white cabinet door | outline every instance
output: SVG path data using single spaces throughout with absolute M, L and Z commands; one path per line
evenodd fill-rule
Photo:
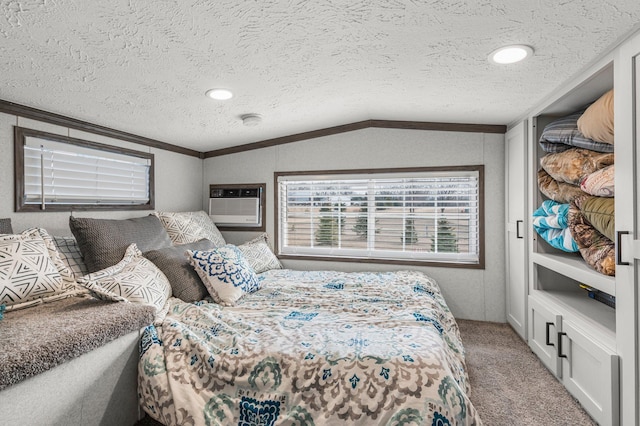
M 508 131 L 505 137 L 506 161 L 505 169 L 506 225 L 506 287 L 507 304 L 506 309 L 508 322 L 523 339 L 527 340 L 527 307 L 526 303 L 528 290 L 527 279 L 527 261 L 525 251 L 525 245 L 527 229 L 525 218 L 526 190 L 526 154 L 527 131 L 526 120 Z
M 562 361 L 562 381 L 567 389 L 582 405 L 589 414 L 602 426 L 619 425 L 619 408 L 618 391 L 619 387 L 618 356 L 613 352 L 598 343 L 570 321 L 565 319 L 562 325 L 562 332 L 558 335 L 557 354 Z
M 561 378 L 562 374 L 561 365 L 561 359 L 557 355 L 557 339 L 558 335 L 562 330 L 562 318 L 560 314 L 551 310 L 546 308 L 543 303 L 534 296 L 529 296 L 528 304 L 529 308 L 529 345 L 532 351 L 538 356 L 541 361 L 556 377 Z
M 617 241 L 616 246 L 618 252 L 616 270 L 616 331 L 617 351 L 620 357 L 620 424 L 625 425 L 640 425 L 640 356 L 638 352 L 640 341 L 639 291 L 640 259 L 640 100 L 640 35 L 636 35 L 621 46 L 615 59 L 615 94 L 614 103 L 615 151 L 615 201 Z

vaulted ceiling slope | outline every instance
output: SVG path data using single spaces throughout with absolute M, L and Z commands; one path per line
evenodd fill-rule
M 113 128 L 200 151 L 206 151 L 370 119 L 491 124 L 507 124 L 520 116 L 638 26 L 640 7 L 638 0 L 343 0 L 193 0 L 177 1 L 117 0 L 109 1 L 65 0 L 0 0 L 0 99 Z M 509 66 L 495 66 L 486 59 L 491 50 L 512 43 L 532 45 L 536 55 L 524 62 Z M 212 87 L 230 87 L 235 97 L 223 103 L 203 96 Z M 264 121 L 256 127 L 242 126 L 241 114 L 260 113 Z

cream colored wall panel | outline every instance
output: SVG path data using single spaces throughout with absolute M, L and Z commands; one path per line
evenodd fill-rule
M 276 147 L 278 152 L 277 171 L 301 170 L 404 167 L 417 167 L 477 164 L 482 162 L 482 138 L 481 134 L 467 133 L 368 128 L 361 130 L 284 145 Z M 455 146 L 455 151 L 449 148 Z
M 14 201 L 13 192 L 14 192 L 13 183 L 13 127 L 16 123 L 16 117 L 9 115 L 0 113 L 0 217 L 8 217 L 13 211 L 13 205 Z
M 505 247 L 497 237 L 504 235 L 505 212 L 504 207 L 505 194 L 504 175 L 504 136 L 485 134 L 483 138 L 484 181 L 485 195 L 485 267 L 483 276 L 485 295 L 484 299 L 486 315 L 484 320 L 498 322 L 504 321 L 506 317 L 505 257 Z
M 152 148 L 150 152 L 154 153 L 155 161 L 156 210 L 165 211 L 190 211 L 201 210 L 203 206 L 201 198 L 202 190 L 202 183 L 203 161 L 198 158 Z

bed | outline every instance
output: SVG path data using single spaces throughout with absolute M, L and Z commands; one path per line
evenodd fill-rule
M 436 283 L 425 274 L 414 271 L 375 273 L 353 273 L 275 269 L 259 274 L 262 289 L 246 295 L 233 307 L 202 301 L 188 303 L 173 297 L 169 299 L 167 315 L 145 329 L 141 340 L 138 373 L 140 404 L 149 416 L 166 425 L 322 425 L 335 424 L 366 425 L 379 424 L 480 425 L 481 421 L 469 398 L 469 382 L 465 367 L 464 350 L 457 325 Z
M 86 269 L 73 274 L 73 285 L 104 301 L 153 306 L 154 322 L 144 328 L 140 341 L 138 367 L 138 403 L 151 418 L 165 425 L 376 425 L 481 425 L 481 421 L 469 398 L 469 384 L 458 327 L 436 283 L 426 275 L 417 271 L 347 273 L 331 271 L 297 271 L 284 269 L 271 249 L 266 232 L 238 246 L 228 245 L 205 212 L 156 212 L 148 216 L 121 220 L 70 217 L 71 245 Z M 67 243 L 51 248 L 50 259 L 58 259 Z M 73 269 L 69 258 L 59 266 L 62 271 Z

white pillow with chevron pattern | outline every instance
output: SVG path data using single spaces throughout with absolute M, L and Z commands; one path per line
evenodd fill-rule
M 30 228 L 22 232 L 22 235 L 29 238 L 38 238 L 43 240 L 48 250 L 49 256 L 60 274 L 66 290 L 70 291 L 78 289 L 73 272 L 65 262 L 60 254 L 53 238 L 44 228 Z
M 174 245 L 191 243 L 196 242 L 202 239 L 207 239 L 213 242 L 218 247 L 223 246 L 227 243 L 224 238 L 207 213 L 203 211 L 197 211 L 193 212 L 155 212 L 153 213 L 160 221 L 168 233 L 171 240 Z
M 5 303 L 8 310 L 28 307 L 33 305 L 68 297 L 75 288 L 75 282 L 70 272 L 61 260 L 49 235 L 42 229 L 34 228 L 26 231 L 21 234 L 9 234 L 0 236 L 0 304 Z
M 152 262 L 145 258 L 134 242 L 128 247 L 122 260 L 117 264 L 104 269 L 84 276 L 78 279 L 78 283 L 87 289 L 95 297 L 102 300 L 127 302 L 154 305 L 159 312 L 171 295 L 171 287 L 167 278 Z
M 186 255 L 203 282 L 209 293 L 215 302 L 224 306 L 232 306 L 246 293 L 251 293 L 261 288 L 262 279 L 257 276 L 238 248 L 232 245 L 226 245 L 209 251 L 193 250 L 187 250 Z
M 253 269 L 255 273 L 260 273 L 274 269 L 282 269 L 282 265 L 270 247 L 268 235 L 266 232 L 243 244 L 238 246 L 238 248 L 243 254 L 249 264 Z

